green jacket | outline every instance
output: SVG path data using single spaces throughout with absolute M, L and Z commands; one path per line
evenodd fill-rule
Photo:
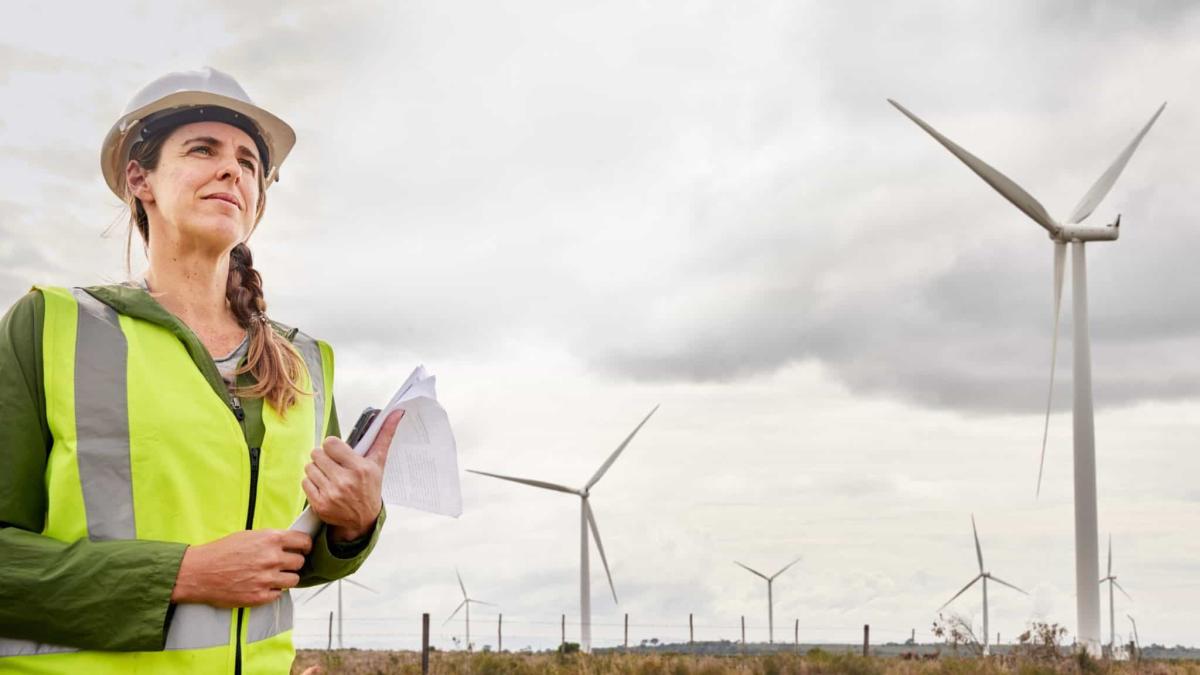
M 53 443 L 47 423 L 42 363 L 42 337 L 45 302 L 40 292 L 32 291 L 17 301 L 0 321 L 0 597 L 0 636 L 95 650 L 142 651 L 163 649 L 173 606 L 169 600 L 186 544 L 143 540 L 61 542 L 42 535 L 46 510 L 45 467 Z M 229 393 L 208 351 L 190 329 L 139 287 L 113 285 L 86 289 L 118 312 L 165 327 L 178 337 L 203 375 L 219 396 L 228 401 Z M 382 511 L 373 532 L 359 540 L 338 545 L 330 542 L 324 527 L 314 538 L 314 545 L 300 573 L 300 587 L 312 586 L 345 577 L 358 569 L 376 543 L 386 514 Z M 243 399 L 247 445 L 260 447 L 264 433 L 261 399 Z M 297 331 L 275 323 L 275 329 L 291 340 Z M 339 435 L 335 404 L 330 423 L 332 435 Z M 247 387 L 255 382 L 249 374 L 242 374 L 237 384 Z

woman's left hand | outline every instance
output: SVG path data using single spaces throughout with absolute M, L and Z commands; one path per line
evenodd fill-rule
M 381 488 L 383 472 L 392 439 L 404 412 L 392 411 L 365 456 L 359 456 L 341 439 L 331 436 L 323 440 L 322 447 L 312 450 L 312 461 L 305 468 L 306 476 L 301 483 L 313 512 L 330 528 L 331 539 L 336 542 L 352 541 L 366 535 L 374 525 L 382 507 Z

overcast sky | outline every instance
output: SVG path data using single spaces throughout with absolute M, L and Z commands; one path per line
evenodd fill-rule
M 24 3 L 8 8 L 0 33 L 0 300 L 9 305 L 33 283 L 88 285 L 124 279 L 124 214 L 98 172 L 99 143 L 136 89 L 164 72 L 210 65 L 234 74 L 255 100 L 290 122 L 299 135 L 251 244 L 273 317 L 331 342 L 337 352 L 337 396 L 344 428 L 364 405 L 383 402 L 417 362 L 434 371 L 458 438 L 460 466 L 581 485 L 653 404 L 663 406 L 594 491 L 592 501 L 621 602 L 614 606 L 597 556 L 591 562 L 596 645 L 618 643 L 622 613 L 630 612 L 631 639 L 686 639 L 690 611 L 700 639 L 736 638 L 743 613 L 751 640 L 765 640 L 765 585 L 731 561 L 770 571 L 804 556 L 776 585 L 777 638 L 788 639 L 798 617 L 802 640 L 855 642 L 868 622 L 875 641 L 925 639 L 937 608 L 975 574 L 969 514 L 976 513 L 987 566 L 1032 596 L 993 589 L 991 625 L 1008 640 L 1036 618 L 1075 627 L 1070 414 L 1070 339 L 1063 340 L 1043 495 L 1033 499 L 1050 356 L 1052 247 L 1043 232 L 884 101 L 891 96 L 1021 184 L 1062 218 L 1164 100 L 1168 108 L 1090 224 L 1123 215 L 1120 241 L 1088 247 L 1101 538 L 1114 537 L 1114 570 L 1135 601 L 1117 597 L 1121 640 L 1135 615 L 1142 642 L 1199 644 L 1200 476 L 1200 314 L 1195 149 L 1200 146 L 1200 7 L 1184 2 L 837 3 L 819 2 L 555 2 L 293 3 L 270 15 L 247 3 Z M 508 648 L 556 644 L 560 613 L 578 635 L 578 503 L 571 497 L 463 474 L 465 515 L 455 520 L 394 508 L 379 548 L 355 578 L 382 593 L 346 590 L 347 643 L 358 646 L 416 646 L 421 611 L 433 613 L 436 645 L 447 648 L 462 624 L 439 625 L 459 602 L 455 565 L 474 596 L 501 605 Z M 322 644 L 332 592 L 298 608 L 297 644 Z M 473 611 L 476 642 L 494 642 L 494 609 Z M 972 591 L 951 608 L 981 621 L 980 598 Z M 135 246 L 133 276 L 145 266 Z

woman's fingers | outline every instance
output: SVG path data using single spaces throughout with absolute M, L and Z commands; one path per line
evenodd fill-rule
M 325 439 L 320 449 L 322 453 L 313 452 L 318 455 L 323 453 L 329 460 L 338 465 L 349 465 L 357 456 L 353 449 L 343 441 L 332 436 Z
M 288 589 L 296 587 L 299 582 L 299 575 L 293 572 L 281 571 L 275 576 L 275 583 L 271 586 L 275 589 Z
M 314 449 L 310 454 L 312 460 L 325 474 L 331 478 L 337 474 L 338 470 L 355 456 L 351 449 L 338 447 L 344 445 L 339 440 L 337 444 L 328 439 L 323 447 Z
M 306 556 L 312 549 L 312 538 L 306 533 L 293 530 L 279 530 L 279 543 L 282 548 L 287 551 L 292 551 Z
M 309 478 L 305 477 L 300 483 L 309 503 L 315 508 L 324 501 L 322 493 L 317 488 L 313 482 Z
M 313 459 L 328 476 L 332 477 L 337 474 L 337 467 L 351 468 L 359 458 L 352 448 L 339 438 L 331 436 L 324 440 L 321 448 L 314 450 Z M 399 424 L 406 412 L 402 410 L 395 410 L 389 414 L 370 448 L 364 456 L 371 460 L 382 469 L 386 463 L 389 449 Z
M 315 486 L 318 490 L 323 492 L 329 489 L 330 478 L 326 472 L 316 460 L 318 453 L 314 450 L 314 461 L 305 466 L 305 475 Z
M 284 554 L 281 564 L 281 569 L 284 571 L 298 571 L 303 565 L 305 560 L 305 556 L 289 552 Z
M 383 426 L 365 456 L 374 461 L 382 471 L 386 463 L 390 447 L 398 425 L 406 412 L 402 410 L 394 410 L 385 420 Z

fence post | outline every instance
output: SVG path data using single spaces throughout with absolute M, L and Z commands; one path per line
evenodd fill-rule
M 869 624 L 864 624 L 863 643 L 863 657 L 869 656 Z
M 627 651 L 628 647 L 628 643 L 629 623 L 628 621 L 629 617 L 628 613 L 624 613 L 624 647 Z
M 329 616 L 328 628 L 327 651 L 331 650 L 332 642 L 333 613 L 334 612 L 330 611 Z
M 694 644 L 694 633 L 693 614 L 689 612 L 689 645 Z
M 501 612 L 498 616 L 498 626 L 497 631 L 498 643 L 497 652 L 502 652 L 502 620 L 503 616 Z
M 428 675 L 429 671 L 429 631 L 430 615 L 427 613 L 422 613 L 422 645 L 421 668 L 422 675 Z

